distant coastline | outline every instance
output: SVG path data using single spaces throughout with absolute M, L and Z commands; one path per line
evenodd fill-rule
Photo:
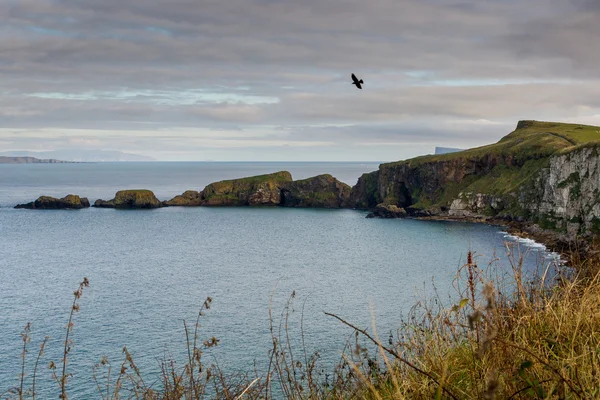
M 0 164 L 45 164 L 68 163 L 75 163 L 77 162 L 59 160 L 55 159 L 41 159 L 33 157 L 18 157 L 4 156 L 0 156 Z

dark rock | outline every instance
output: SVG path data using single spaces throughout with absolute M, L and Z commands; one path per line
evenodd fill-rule
M 89 199 L 70 194 L 60 199 L 48 196 L 41 196 L 33 202 L 18 205 L 14 208 L 21 209 L 80 209 L 90 207 Z
M 424 209 L 413 207 L 406 207 L 405 209 L 408 215 L 412 217 L 420 218 L 425 217 L 436 216 L 442 214 L 442 211 L 440 207 L 437 207 L 429 209 Z
M 370 173 L 364 173 L 358 180 L 356 185 L 352 187 L 348 206 L 359 209 L 369 209 L 375 207 L 380 201 L 381 197 L 379 193 L 379 171 L 375 171 Z
M 509 214 L 499 214 L 495 217 L 498 219 L 506 222 L 510 222 L 513 221 L 513 217 Z
M 176 196 L 172 199 L 167 201 L 163 201 L 163 206 L 201 206 L 201 201 L 200 192 L 190 190 L 185 192 L 181 195 Z
M 107 201 L 99 199 L 94 203 L 94 207 L 103 208 L 134 209 L 149 209 L 162 207 L 162 203 L 157 199 L 152 191 L 148 190 L 124 190 L 116 193 L 115 198 L 111 200 Z
M 397 206 L 383 203 L 379 203 L 372 211 L 373 217 L 388 218 L 403 218 L 407 216 L 407 212 L 404 209 Z M 366 217 L 373 218 L 368 216 Z
M 107 201 L 100 199 L 98 199 L 94 202 L 93 207 L 100 208 L 115 208 L 114 203 L 113 201 Z

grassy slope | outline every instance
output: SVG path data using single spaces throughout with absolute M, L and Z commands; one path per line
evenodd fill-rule
M 486 193 L 501 195 L 514 192 L 538 173 L 540 169 L 548 165 L 549 156 L 556 154 L 568 152 L 584 146 L 600 144 L 600 127 L 584 125 L 549 122 L 529 121 L 521 121 L 517 129 L 496 143 L 459 152 L 437 155 L 423 156 L 404 161 L 382 164 L 381 168 L 392 167 L 405 163 L 415 168 L 425 164 L 457 160 L 474 161 L 494 157 L 515 159 L 517 166 L 498 165 L 491 172 L 484 175 L 473 175 L 455 188 L 450 187 L 436 199 L 420 199 L 419 205 L 443 204 L 453 197 L 460 191 Z
M 275 173 L 242 178 L 238 179 L 226 180 L 212 183 L 208 186 L 213 187 L 216 193 L 227 192 L 234 190 L 248 190 L 257 185 L 265 183 L 275 185 L 291 181 L 291 174 L 286 171 L 281 171 Z
M 512 132 L 496 143 L 466 150 L 459 152 L 436 155 L 421 156 L 408 160 L 383 165 L 393 165 L 406 162 L 416 165 L 424 163 L 450 160 L 460 158 L 479 158 L 489 155 L 513 155 L 521 157 L 548 156 L 560 152 L 567 152 L 583 144 L 594 142 L 600 142 L 600 127 L 584 125 L 549 122 L 531 121 L 524 121 L 526 126 Z

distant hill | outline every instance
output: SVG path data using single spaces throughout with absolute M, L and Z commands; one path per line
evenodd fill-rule
M 56 159 L 73 162 L 104 162 L 127 161 L 157 161 L 154 158 L 136 154 L 126 153 L 118 151 L 96 150 L 88 150 L 70 149 L 68 150 L 60 150 L 40 152 L 24 151 L 10 151 L 0 153 L 0 156 L 15 157 L 32 157 L 42 159 Z
M 40 159 L 33 157 L 12 157 L 0 156 L 0 164 L 15 164 L 38 163 L 68 163 L 68 161 L 64 161 L 55 159 Z
M 463 151 L 465 149 L 454 148 L 444 147 L 440 147 L 436 146 L 435 149 L 435 155 L 451 153 Z

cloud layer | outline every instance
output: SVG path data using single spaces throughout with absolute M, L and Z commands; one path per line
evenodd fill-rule
M 511 131 L 519 118 L 600 123 L 600 54 L 596 40 L 600 35 L 600 8 L 594 0 L 477 1 L 473 0 L 302 0 L 171 0 L 167 2 L 124 0 L 6 0 L 0 3 L 0 80 L 0 144 L 4 150 L 49 150 L 74 147 L 122 150 L 175 160 L 394 160 L 429 152 L 436 146 L 469 147 L 492 142 Z M 364 91 L 358 91 L 349 83 L 351 71 L 365 80 Z

